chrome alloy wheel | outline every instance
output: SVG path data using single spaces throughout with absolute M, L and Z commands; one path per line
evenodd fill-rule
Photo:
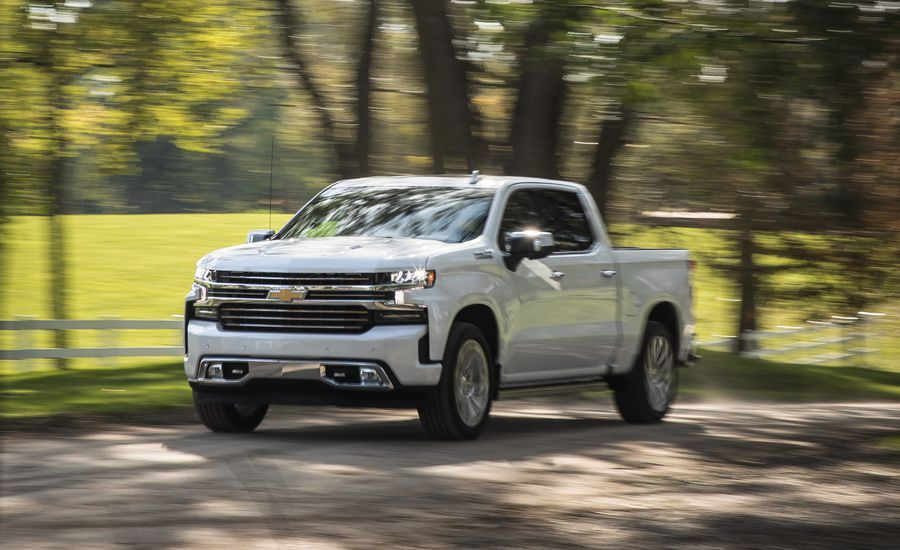
M 454 376 L 454 389 L 457 411 L 462 422 L 470 428 L 479 425 L 486 411 L 489 401 L 489 389 L 490 381 L 488 361 L 480 344 L 474 340 L 467 340 L 459 348 Z
M 647 390 L 647 395 L 650 406 L 657 411 L 665 411 L 671 400 L 674 381 L 674 356 L 672 347 L 669 339 L 661 335 L 655 335 L 648 341 L 644 356 L 645 382 Z

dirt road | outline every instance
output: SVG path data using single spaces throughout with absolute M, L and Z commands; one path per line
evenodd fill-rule
M 552 548 L 583 547 L 627 548 L 668 547 L 896 547 L 900 538 L 900 453 L 878 442 L 900 432 L 900 408 L 896 404 L 784 405 L 718 403 L 681 405 L 664 425 L 636 427 L 620 423 L 609 402 L 553 398 L 498 402 L 491 426 L 480 441 L 442 444 L 426 439 L 413 413 L 324 409 L 275 409 L 256 434 L 240 436 L 212 434 L 195 425 L 160 427 L 121 426 L 92 432 L 12 433 L 4 437 L 2 453 L 2 510 L 0 545 L 7 548 L 81 547 L 324 548 L 454 547 Z

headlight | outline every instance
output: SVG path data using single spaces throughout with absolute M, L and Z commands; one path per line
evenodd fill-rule
M 426 288 L 431 288 L 434 284 L 436 278 L 436 274 L 434 270 L 415 269 L 417 270 L 404 270 L 395 272 L 390 274 L 390 280 L 392 284 L 417 285 Z
M 194 279 L 197 281 L 212 281 L 212 271 L 208 269 L 197 267 L 195 270 Z

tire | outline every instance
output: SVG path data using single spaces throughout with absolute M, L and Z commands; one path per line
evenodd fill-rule
M 244 433 L 251 432 L 261 423 L 267 412 L 269 405 L 243 405 L 216 403 L 206 403 L 198 402 L 195 395 L 194 402 L 199 418 L 206 427 L 213 432 L 232 433 Z
M 610 384 L 614 392 L 616 406 L 622 418 L 628 423 L 645 424 L 659 422 L 668 412 L 675 399 L 678 380 L 678 370 L 675 365 L 675 355 L 674 338 L 666 326 L 659 322 L 648 321 L 641 350 L 630 372 L 613 378 Z
M 468 323 L 453 323 L 443 358 L 441 378 L 435 391 L 418 409 L 421 424 L 432 437 L 439 440 L 456 440 L 475 439 L 483 430 L 490 415 L 492 391 L 495 385 L 495 372 L 492 354 L 485 338 L 478 328 Z

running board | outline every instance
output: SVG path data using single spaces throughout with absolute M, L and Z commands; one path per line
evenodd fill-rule
M 578 393 L 589 391 L 607 391 L 608 387 L 605 378 L 596 378 L 598 379 L 585 380 L 583 379 L 570 382 L 541 385 L 507 388 L 500 388 L 497 399 L 538 396 Z

